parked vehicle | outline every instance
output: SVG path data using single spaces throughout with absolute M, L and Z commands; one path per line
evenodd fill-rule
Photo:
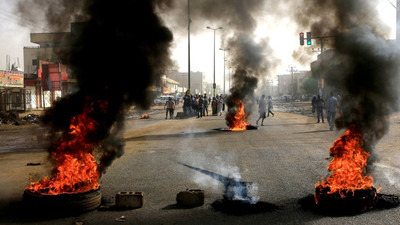
M 154 100 L 155 105 L 165 105 L 169 98 L 172 98 L 173 100 L 175 99 L 174 96 L 168 95 L 164 95 L 162 96 L 161 96 Z

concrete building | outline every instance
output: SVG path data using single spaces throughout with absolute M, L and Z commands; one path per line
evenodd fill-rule
M 285 95 L 289 95 L 293 96 L 302 95 L 303 93 L 302 85 L 303 85 L 305 79 L 309 77 L 311 77 L 311 71 L 298 71 L 291 74 L 287 74 L 277 75 L 278 79 L 278 91 L 277 91 L 279 96 Z
M 31 101 L 29 104 L 29 108 L 34 109 L 46 108 L 51 106 L 55 100 L 73 92 L 76 90 L 76 81 L 68 67 L 60 63 L 61 62 L 60 55 L 65 48 L 69 47 L 70 39 L 76 32 L 80 28 L 82 23 L 71 23 L 71 32 L 43 33 L 30 33 L 31 42 L 36 44 L 39 46 L 28 47 L 24 47 L 24 59 L 25 87 L 29 93 L 29 98 Z M 47 74 L 48 76 L 43 77 L 41 73 Z
M 204 93 L 206 89 L 205 74 L 202 72 L 191 72 L 190 82 L 191 88 L 191 93 L 194 94 L 202 94 Z M 178 82 L 179 82 L 181 89 L 184 93 L 188 88 L 188 73 L 186 72 L 173 71 L 169 71 L 166 73 L 167 77 L 168 77 Z

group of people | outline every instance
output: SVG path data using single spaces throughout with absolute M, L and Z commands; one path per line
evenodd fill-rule
M 317 123 L 320 123 L 321 120 L 323 124 L 324 122 L 324 116 L 323 109 L 326 108 L 327 118 L 329 125 L 329 129 L 332 131 L 334 127 L 336 112 L 339 105 L 338 106 L 338 101 L 336 97 L 335 98 L 332 92 L 331 92 L 329 97 L 326 100 L 326 102 L 322 99 L 320 95 L 317 96 L 313 96 L 311 103 L 312 103 L 312 110 L 313 114 L 316 110 L 317 114 Z
M 188 117 L 192 115 L 197 115 L 197 118 L 201 118 L 204 116 L 208 116 L 209 114 L 208 109 L 211 104 L 212 110 L 212 115 L 214 116 L 219 115 L 217 114 L 222 115 L 222 111 L 224 111 L 225 106 L 224 101 L 224 97 L 221 95 L 212 98 L 207 96 L 206 94 L 202 95 L 190 95 L 186 93 L 183 99 L 184 100 L 183 109 L 185 116 Z
M 256 122 L 257 126 L 260 119 L 262 120 L 261 122 L 261 126 L 264 126 L 264 119 L 270 115 L 270 113 L 273 117 L 274 115 L 275 114 L 271 111 L 273 108 L 272 100 L 271 96 L 268 96 L 268 100 L 265 99 L 265 95 L 262 95 L 261 99 L 259 101 L 259 108 L 258 106 L 259 117 Z

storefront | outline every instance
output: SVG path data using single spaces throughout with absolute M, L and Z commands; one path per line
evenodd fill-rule
M 6 71 L 0 70 L 0 111 L 27 111 L 26 104 L 26 91 L 24 88 L 24 73 L 17 71 Z

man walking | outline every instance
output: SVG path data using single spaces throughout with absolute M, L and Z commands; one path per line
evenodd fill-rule
M 273 114 L 271 115 L 274 116 L 274 113 L 270 110 L 273 109 L 272 99 L 271 96 L 268 96 L 268 112 L 267 117 L 269 117 L 269 114 Z
M 317 116 L 318 120 L 317 123 L 320 123 L 320 116 L 322 120 L 322 123 L 324 123 L 324 120 L 323 109 L 325 105 L 325 104 L 324 100 L 319 96 L 321 95 L 318 95 L 316 103 L 317 109 Z
M 327 100 L 326 106 L 327 114 L 327 118 L 331 132 L 333 130 L 334 126 L 335 118 L 336 114 L 336 110 L 338 106 L 338 102 L 336 98 L 334 97 L 332 92 L 331 91 L 330 96 Z
M 259 102 L 259 106 L 258 110 L 259 114 L 259 118 L 257 119 L 256 124 L 258 125 L 259 120 L 262 119 L 261 126 L 264 126 L 263 122 L 266 117 L 266 109 L 267 103 L 265 99 L 265 95 L 262 95 L 262 96 Z

